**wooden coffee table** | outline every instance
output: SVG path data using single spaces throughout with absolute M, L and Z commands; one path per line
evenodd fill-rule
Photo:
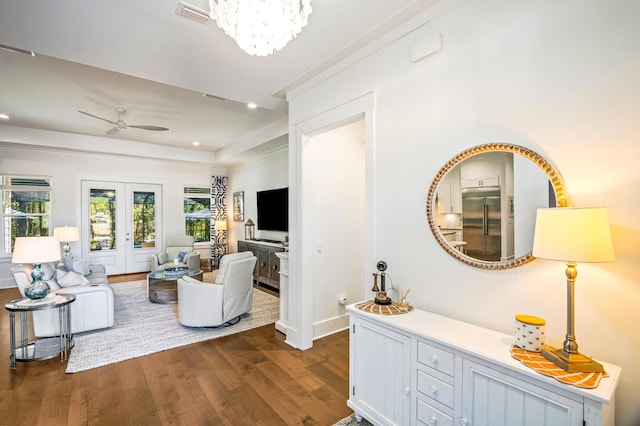
M 203 271 L 199 269 L 190 270 L 185 274 L 179 275 L 167 274 L 163 271 L 155 272 L 148 275 L 147 283 L 148 295 L 149 300 L 153 303 L 166 304 L 173 304 L 177 303 L 177 279 L 183 277 L 188 276 L 202 281 L 203 275 Z

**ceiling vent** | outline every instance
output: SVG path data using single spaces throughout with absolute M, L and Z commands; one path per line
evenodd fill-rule
M 209 25 L 211 20 L 209 16 L 209 12 L 189 4 L 183 1 L 179 1 L 178 6 L 176 10 L 176 14 L 184 17 L 193 21 L 200 23 L 204 25 Z
M 207 93 L 203 93 L 203 97 L 206 97 L 219 100 L 226 101 L 227 99 L 223 97 L 221 97 Z

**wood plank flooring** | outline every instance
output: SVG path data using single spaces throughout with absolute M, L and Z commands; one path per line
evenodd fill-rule
M 0 360 L 0 425 L 304 425 L 331 425 L 353 412 L 345 405 L 348 398 L 348 332 L 344 331 L 315 341 L 312 349 L 302 352 L 284 343 L 284 336 L 271 325 L 228 336 L 74 374 L 65 374 L 66 364 L 57 359 L 27 363 L 18 363 L 16 371 L 9 368 L 9 337 L 8 312 L 4 311 L 0 320 L 1 339 L 0 350 L 6 357 Z M 3 304 L 19 296 L 17 289 L 0 289 L 0 300 Z

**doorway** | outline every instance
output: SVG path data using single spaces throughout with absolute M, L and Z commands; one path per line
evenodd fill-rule
M 314 339 L 340 330 L 348 326 L 348 315 L 344 306 L 338 303 L 339 298 L 344 296 L 350 301 L 363 300 L 370 292 L 370 278 L 374 255 L 374 225 L 375 221 L 374 194 L 374 120 L 375 92 L 370 92 L 292 125 L 289 148 L 290 162 L 290 200 L 289 211 L 290 233 L 290 268 L 287 343 L 302 350 L 312 347 Z M 313 173 L 316 160 L 311 153 L 318 139 L 336 129 L 349 129 L 353 130 L 359 145 L 349 145 L 359 150 L 358 161 L 364 172 L 358 172 L 363 179 L 351 191 L 352 195 L 342 209 L 339 202 L 334 204 L 330 215 L 322 215 L 323 206 L 315 204 L 314 198 L 316 194 L 308 179 Z M 329 240 L 316 232 L 316 225 L 326 226 L 339 221 L 341 230 L 356 230 L 358 235 L 349 235 L 350 252 L 341 259 L 331 256 L 343 248 L 335 249 L 335 245 L 345 240 L 334 229 L 327 230 L 332 236 Z M 334 260 L 344 274 L 349 276 L 349 283 L 338 284 L 331 272 Z M 336 146 L 326 150 L 330 157 L 324 160 L 329 166 L 341 153 L 343 147 Z M 332 186 L 337 187 L 352 179 L 346 167 L 344 176 Z M 344 261 L 357 251 L 357 263 L 353 266 Z M 365 198 L 357 200 L 352 196 L 357 193 Z M 313 215 L 319 220 L 309 220 Z
M 162 238 L 161 201 L 162 185 L 153 184 L 82 180 L 81 217 L 81 245 L 83 257 L 90 262 L 104 265 L 108 275 L 144 272 L 149 271 L 151 255 L 159 251 Z

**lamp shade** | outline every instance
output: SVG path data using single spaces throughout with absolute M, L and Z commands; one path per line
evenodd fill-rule
M 12 259 L 12 263 L 32 263 L 37 264 L 47 262 L 57 261 L 61 259 L 59 241 L 57 237 L 16 237 Z
M 77 227 L 70 227 L 66 226 L 64 227 L 58 227 L 54 228 L 54 236 L 57 237 L 60 242 L 71 242 L 79 240 L 79 232 Z
M 224 231 L 227 230 L 227 224 L 226 220 L 216 220 L 214 225 L 215 229 L 216 230 L 220 231 Z
M 550 208 L 538 209 L 537 212 L 532 255 L 537 258 L 570 262 L 609 262 L 615 260 L 614 252 L 607 215 L 605 208 L 570 208 Z

